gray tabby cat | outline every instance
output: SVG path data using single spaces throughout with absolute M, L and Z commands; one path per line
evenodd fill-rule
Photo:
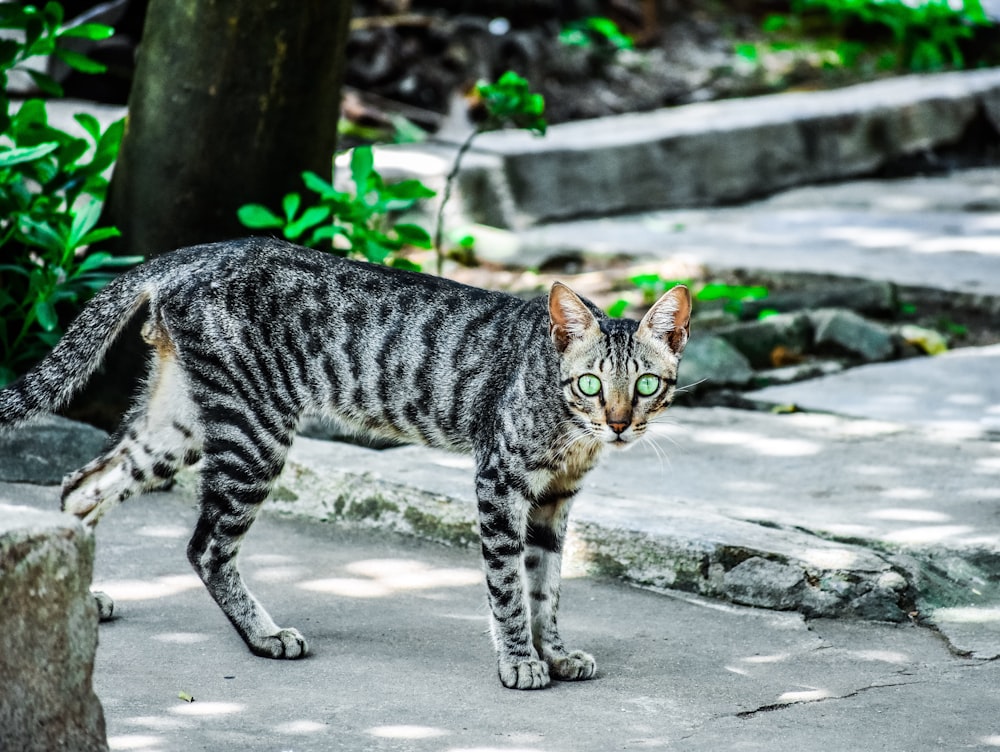
M 672 400 L 680 356 L 688 337 L 690 296 L 682 285 L 666 293 L 640 322 L 610 319 L 559 282 L 553 285 L 546 304 L 375 265 L 344 260 L 274 240 L 252 239 L 184 249 L 166 254 L 116 279 L 92 300 L 49 356 L 0 396 L 0 429 L 65 405 L 97 369 L 113 340 L 145 303 L 149 312 L 141 333 L 152 350 L 147 384 L 103 455 L 63 480 L 63 508 L 91 525 L 122 500 L 167 482 L 183 467 L 201 460 L 200 517 L 188 548 L 189 561 L 253 653 L 274 658 L 300 658 L 307 653 L 306 641 L 296 629 L 279 627 L 244 584 L 235 562 L 240 545 L 284 464 L 300 414 L 321 411 L 366 432 L 472 454 L 492 630 L 502 685 L 522 689 L 541 688 L 556 680 L 589 679 L 596 671 L 592 656 L 565 648 L 556 626 L 561 557 L 571 500 L 604 446 L 625 447 L 634 443 Z

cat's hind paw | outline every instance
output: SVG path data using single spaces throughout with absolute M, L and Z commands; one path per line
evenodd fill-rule
M 114 614 L 114 601 L 106 593 L 98 591 L 92 591 L 91 593 L 96 603 L 98 611 L 99 621 L 103 622 L 111 620 Z
M 251 642 L 248 639 L 248 645 L 253 653 L 259 656 L 277 659 L 297 659 L 305 657 L 308 653 L 308 646 L 304 636 L 295 628 L 284 628 L 272 635 L 265 635 Z
M 549 668 L 545 662 L 537 659 L 530 659 L 517 662 L 505 661 L 501 659 L 498 666 L 500 681 L 507 688 L 528 690 L 533 689 L 541 689 L 550 686 Z
M 582 651 L 574 651 L 567 654 L 551 658 L 548 663 L 550 672 L 553 678 L 566 681 L 586 680 L 593 678 L 596 672 L 596 660 L 589 654 Z

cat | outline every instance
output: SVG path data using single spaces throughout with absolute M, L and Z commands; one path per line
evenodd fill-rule
M 597 667 L 591 654 L 565 648 L 557 628 L 561 558 L 571 501 L 604 447 L 631 447 L 674 398 L 679 362 L 689 335 L 690 294 L 681 284 L 663 294 L 640 322 L 611 318 L 557 281 L 547 296 L 529 301 L 439 278 L 341 258 L 271 239 L 252 238 L 181 249 L 158 257 L 116 278 L 91 300 L 45 360 L 0 394 L 0 428 L 10 428 L 41 412 L 57 410 L 84 386 L 129 320 L 145 310 L 142 335 L 151 352 L 146 383 L 102 455 L 63 480 L 62 506 L 89 525 L 126 498 L 169 482 L 180 469 L 200 461 L 199 519 L 187 550 L 189 561 L 253 654 L 275 658 L 306 656 L 307 642 L 296 628 L 280 628 L 244 584 L 236 564 L 240 544 L 283 466 L 301 414 L 319 410 L 361 431 L 473 455 L 482 554 L 500 682 L 507 687 L 525 689 L 546 687 L 551 681 L 593 678 Z

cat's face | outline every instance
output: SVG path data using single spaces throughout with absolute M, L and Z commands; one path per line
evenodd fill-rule
M 591 436 L 604 443 L 621 448 L 629 446 L 642 436 L 653 419 L 667 408 L 673 399 L 680 357 L 688 338 L 691 304 L 690 295 L 686 287 L 678 285 L 663 295 L 640 322 L 621 319 L 598 318 L 582 300 L 565 285 L 555 282 L 549 296 L 550 334 L 561 359 L 563 393 L 571 409 L 579 418 L 578 422 Z

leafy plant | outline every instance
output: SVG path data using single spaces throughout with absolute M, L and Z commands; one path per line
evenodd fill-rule
M 620 50 L 631 49 L 635 46 L 631 37 L 621 31 L 614 21 L 605 17 L 589 17 L 568 23 L 560 30 L 559 41 L 568 46 L 593 48 L 614 52 Z
M 769 294 L 768 288 L 760 285 L 736 285 L 718 282 L 697 283 L 689 279 L 666 279 L 655 273 L 637 275 L 630 278 L 630 282 L 638 288 L 641 293 L 643 306 L 650 306 L 666 291 L 679 284 L 684 284 L 692 290 L 692 296 L 695 303 L 721 302 L 725 311 L 738 315 L 741 314 L 743 301 L 765 299 Z M 629 302 L 620 298 L 607 309 L 610 316 L 616 318 L 623 316 Z M 766 308 L 758 318 L 765 318 L 777 312 Z
M 768 35 L 789 31 L 797 35 L 802 34 L 804 17 L 817 17 L 834 26 L 839 39 L 827 47 L 844 66 L 854 66 L 863 54 L 863 46 L 847 38 L 858 29 L 887 34 L 891 42 L 891 49 L 879 55 L 877 62 L 879 68 L 902 68 L 914 71 L 934 71 L 949 67 L 960 69 L 969 66 L 960 43 L 975 37 L 976 29 L 993 25 L 978 0 L 791 0 L 791 14 L 771 14 L 763 21 L 762 28 Z M 753 62 L 760 51 L 751 45 L 739 45 L 736 53 Z
M 34 5 L 0 4 L 0 28 L 16 32 L 8 38 L 0 39 L 0 259 L 0 384 L 7 383 L 42 357 L 61 336 L 63 323 L 74 316 L 86 299 L 110 280 L 119 269 L 142 260 L 137 257 L 114 257 L 107 253 L 90 251 L 94 245 L 119 234 L 114 228 L 97 226 L 108 183 L 104 175 L 116 158 L 123 129 L 122 120 L 103 130 L 95 117 L 82 112 L 74 118 L 86 135 L 81 139 L 50 124 L 44 100 L 31 98 L 15 108 L 7 94 L 8 77 L 14 70 L 24 71 L 44 93 L 57 96 L 63 93 L 58 83 L 46 74 L 26 67 L 26 60 L 37 55 L 54 55 L 76 70 L 87 73 L 102 73 L 104 66 L 59 44 L 66 38 L 105 39 L 114 32 L 110 27 L 91 23 L 63 29 L 63 8 L 52 1 L 40 9 Z
M 284 197 L 280 215 L 260 204 L 246 204 L 238 210 L 238 218 L 248 228 L 262 230 L 279 230 L 286 239 L 345 256 L 353 256 L 377 263 L 390 262 L 393 266 L 418 270 L 418 266 L 396 254 L 406 246 L 430 249 L 430 235 L 420 226 L 407 223 L 391 224 L 391 213 L 408 210 L 419 199 L 431 197 L 436 193 L 417 180 L 406 180 L 389 185 L 375 169 L 371 147 L 363 146 L 353 150 L 350 162 L 351 178 L 354 185 L 353 194 L 337 190 L 329 181 L 312 172 L 301 173 L 304 184 L 314 195 L 312 204 L 304 205 L 301 193 L 290 193 Z
M 486 116 L 466 138 L 460 146 L 446 180 L 441 201 L 437 211 L 433 246 L 437 253 L 437 273 L 441 274 L 444 258 L 444 253 L 442 241 L 444 212 L 451 195 L 454 183 L 460 171 L 462 159 L 477 136 L 484 132 L 498 130 L 508 126 L 529 130 L 536 135 L 544 136 L 547 130 L 547 122 L 544 116 L 544 99 L 542 94 L 531 92 L 528 81 L 513 71 L 506 71 L 495 83 L 481 81 L 475 85 L 475 93 L 483 105 Z

